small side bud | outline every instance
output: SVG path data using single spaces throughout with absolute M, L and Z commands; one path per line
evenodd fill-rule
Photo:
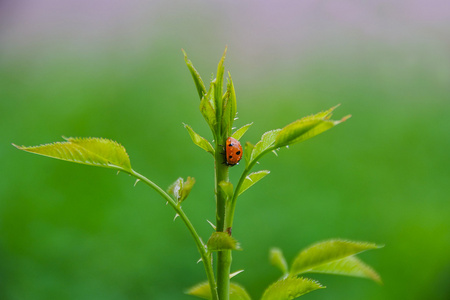
M 182 185 L 180 196 L 180 202 L 184 201 L 188 196 L 195 183 L 195 178 L 191 177 L 187 177 L 187 179 Z
M 180 191 L 182 187 L 184 181 L 183 178 L 180 177 L 176 179 L 176 181 L 170 186 L 169 187 L 167 191 L 170 194 L 174 197 L 177 202 L 179 202 L 180 196 Z
M 185 200 L 188 196 L 195 183 L 195 178 L 189 176 L 185 182 L 184 179 L 180 177 L 169 187 L 168 192 L 172 195 L 173 195 L 178 204 Z

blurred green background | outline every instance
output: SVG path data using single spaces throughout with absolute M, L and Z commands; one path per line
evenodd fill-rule
M 450 146 L 448 117 L 450 104 L 450 5 L 445 0 L 421 1 L 282 1 L 220 1 L 87 1 L 0 1 L 0 261 L 0 299 L 195 299 L 181 292 L 206 278 L 192 239 L 180 221 L 172 222 L 174 213 L 153 191 L 124 174 L 30 155 L 15 149 L 10 143 L 33 145 L 61 140 L 61 136 L 93 136 L 114 139 L 125 145 L 134 168 L 165 188 L 178 177 L 195 176 L 197 183 L 183 207 L 205 241 L 212 231 L 205 219 L 214 220 L 213 167 L 211 157 L 192 143 L 181 122 L 191 125 L 197 132 L 210 139 L 211 135 L 198 110 L 198 97 L 180 49 L 184 48 L 206 82 L 215 69 L 224 48 L 228 44 L 226 70 L 231 71 L 238 98 L 238 126 L 255 122 L 244 138 L 255 143 L 264 131 L 281 127 L 294 120 L 341 103 L 335 114 L 336 119 L 351 113 L 351 120 L 313 139 L 264 158 L 258 168 L 272 170 L 270 175 L 239 198 L 233 233 L 245 250 L 234 254 L 233 270 L 246 269 L 235 280 L 245 286 L 254 299 L 258 299 L 265 287 L 281 275 L 268 262 L 268 251 L 273 245 L 281 248 L 290 262 L 301 248 L 317 241 L 337 237 L 385 244 L 385 248 L 360 255 L 382 275 L 384 286 L 356 278 L 310 275 L 328 288 L 306 295 L 303 299 L 450 299 Z M 230 169 L 233 183 L 243 169 L 242 165 Z

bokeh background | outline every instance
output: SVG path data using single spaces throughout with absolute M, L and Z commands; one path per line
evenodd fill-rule
M 265 287 L 281 275 L 267 262 L 270 246 L 281 247 L 290 262 L 300 249 L 316 241 L 336 237 L 386 244 L 385 248 L 360 255 L 382 275 L 384 286 L 358 278 L 311 275 L 329 288 L 306 295 L 303 299 L 450 299 L 450 141 L 449 137 L 450 79 L 450 3 L 445 0 L 354 1 L 350 0 L 322 1 L 191 1 L 23 0 L 1 0 L 0 11 L 0 299 L 195 299 L 182 291 L 206 278 L 199 257 L 186 229 L 154 191 L 126 176 L 112 171 L 43 158 L 15 150 L 10 144 L 29 145 L 60 141 L 62 136 L 98 136 L 117 140 L 127 148 L 133 167 L 165 188 L 178 177 L 194 176 L 198 181 L 184 207 L 205 241 L 212 231 L 205 219 L 214 220 L 213 169 L 211 157 L 192 143 L 181 122 L 187 123 L 206 138 L 212 137 L 199 111 L 197 93 L 180 51 L 184 48 L 206 82 L 213 72 L 224 49 L 228 44 L 226 69 L 231 71 L 237 92 L 239 117 L 236 126 L 255 122 L 244 138 L 255 143 L 264 131 L 281 127 L 296 119 L 341 103 L 334 116 L 354 115 L 349 121 L 311 140 L 264 158 L 258 168 L 271 170 L 271 174 L 240 197 L 233 233 L 245 250 L 234 254 L 233 270 L 246 269 L 236 279 L 257 300 Z M 243 169 L 242 165 L 231 168 L 233 183 Z

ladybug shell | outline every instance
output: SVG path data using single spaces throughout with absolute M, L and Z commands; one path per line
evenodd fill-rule
M 238 164 L 242 157 L 243 153 L 242 148 L 239 141 L 232 137 L 228 137 L 226 141 L 226 161 L 227 165 L 232 166 Z

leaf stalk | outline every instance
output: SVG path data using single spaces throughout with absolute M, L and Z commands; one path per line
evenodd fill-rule
M 214 273 L 211 262 L 211 254 L 206 250 L 206 246 L 203 242 L 192 224 L 187 216 L 179 205 L 161 188 L 143 175 L 131 169 L 131 175 L 143 182 L 152 188 L 169 203 L 176 212 L 180 218 L 184 223 L 191 234 L 193 238 L 199 252 L 204 265 L 205 270 L 208 280 L 211 291 L 212 299 L 215 300 L 219 300 L 217 291 L 217 287 L 214 276 Z
M 273 146 L 262 152 L 256 157 L 251 162 L 244 170 L 242 174 L 234 191 L 233 196 L 231 199 L 226 216 L 225 224 L 226 228 L 232 228 L 234 219 L 234 215 L 237 201 L 237 197 L 239 196 L 239 192 L 243 183 L 244 183 L 246 177 L 250 172 L 254 166 L 262 156 L 269 152 L 277 148 Z

